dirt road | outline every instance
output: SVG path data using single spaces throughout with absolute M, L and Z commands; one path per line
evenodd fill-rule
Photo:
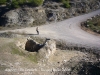
M 71 44 L 75 45 L 77 44 L 79 46 L 94 47 L 99 49 L 100 51 L 100 37 L 98 36 L 96 36 L 92 34 L 88 33 L 80 28 L 80 24 L 81 22 L 87 20 L 85 19 L 91 18 L 91 17 L 100 13 L 100 10 L 98 10 L 87 14 L 75 17 L 59 22 L 57 22 L 53 23 L 40 26 L 39 25 L 39 30 L 40 34 L 35 36 L 47 37 L 46 38 L 60 39 L 64 40 L 67 44 Z M 29 28 L 17 29 L 12 31 L 19 31 L 23 32 L 24 31 L 29 34 L 36 34 L 36 27 L 27 27 Z M 0 32 L 2 32 L 1 30 Z

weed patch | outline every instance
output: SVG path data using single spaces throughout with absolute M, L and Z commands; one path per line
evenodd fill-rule
M 97 18 L 93 18 L 92 20 L 87 20 L 87 22 L 84 22 L 84 26 L 89 29 L 95 32 L 100 34 L 100 17 L 95 17 Z

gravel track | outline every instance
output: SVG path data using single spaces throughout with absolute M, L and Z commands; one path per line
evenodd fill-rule
M 94 47 L 98 49 L 99 49 L 99 53 L 100 51 L 100 36 L 97 36 L 89 33 L 81 29 L 80 24 L 81 22 L 87 20 L 85 19 L 91 18 L 91 17 L 100 13 L 100 9 L 96 11 L 94 11 L 90 13 L 75 17 L 59 22 L 58 22 L 47 24 L 40 26 L 39 25 L 39 30 L 40 34 L 35 36 L 38 36 L 43 37 L 56 39 L 60 39 L 64 40 L 67 44 L 71 44 L 81 46 L 90 47 L 88 48 Z M 32 35 L 36 34 L 36 27 L 27 27 L 27 28 L 12 30 L 10 31 L 15 31 L 26 32 L 28 34 L 34 34 Z M 0 33 L 5 32 L 5 31 L 0 31 Z M 9 30 L 5 30 L 7 31 Z

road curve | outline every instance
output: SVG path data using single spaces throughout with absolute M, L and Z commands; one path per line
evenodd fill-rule
M 98 48 L 100 51 L 100 37 L 98 36 L 96 36 L 92 34 L 88 33 L 80 28 L 80 24 L 81 22 L 87 20 L 85 19 L 91 18 L 91 17 L 100 13 L 100 9 L 96 11 L 94 11 L 90 13 L 75 17 L 59 22 L 57 22 L 53 23 L 40 26 L 39 25 L 39 29 L 40 35 L 36 35 L 36 36 L 47 37 L 47 38 L 60 39 L 64 40 L 67 44 L 71 44 L 75 45 L 77 44 L 78 46 L 82 46 L 93 47 Z M 19 31 L 23 32 L 24 31 L 29 34 L 36 34 L 36 27 L 27 27 L 29 28 L 17 29 L 12 31 Z M 0 31 L 0 33 L 3 32 L 5 31 Z

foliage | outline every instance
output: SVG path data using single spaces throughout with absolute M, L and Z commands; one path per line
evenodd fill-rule
M 18 8 L 19 6 L 19 5 L 18 1 L 14 0 L 13 0 L 11 4 L 11 8 Z
M 69 0 L 65 0 L 64 2 L 63 0 L 63 4 L 65 8 L 70 8 Z
M 38 6 L 42 5 L 44 0 L 0 0 L 0 4 L 6 4 L 7 3 L 9 7 L 13 8 L 17 8 L 21 6 L 22 5 L 27 4 L 31 4 L 33 6 Z M 70 7 L 69 0 L 54 0 L 57 2 L 62 2 L 65 8 L 69 8 Z
M 96 20 L 99 18 L 96 18 L 92 20 L 87 22 L 87 26 L 85 26 L 95 32 L 100 33 L 100 20 Z
M 43 0 L 14 0 L 10 1 L 12 0 L 8 0 L 6 1 L 10 4 L 8 6 L 11 8 L 17 8 L 21 6 L 21 5 L 30 4 L 33 6 L 38 6 L 43 4 Z
M 43 0 L 31 0 L 31 5 L 35 6 L 39 6 L 43 4 Z
M 65 8 L 70 8 L 69 0 L 56 0 L 54 1 L 59 2 L 63 3 L 63 4 Z
M 6 0 L 0 0 L 0 6 L 2 4 L 6 4 Z
M 18 2 L 18 4 L 23 4 L 27 2 L 24 0 L 17 0 Z

